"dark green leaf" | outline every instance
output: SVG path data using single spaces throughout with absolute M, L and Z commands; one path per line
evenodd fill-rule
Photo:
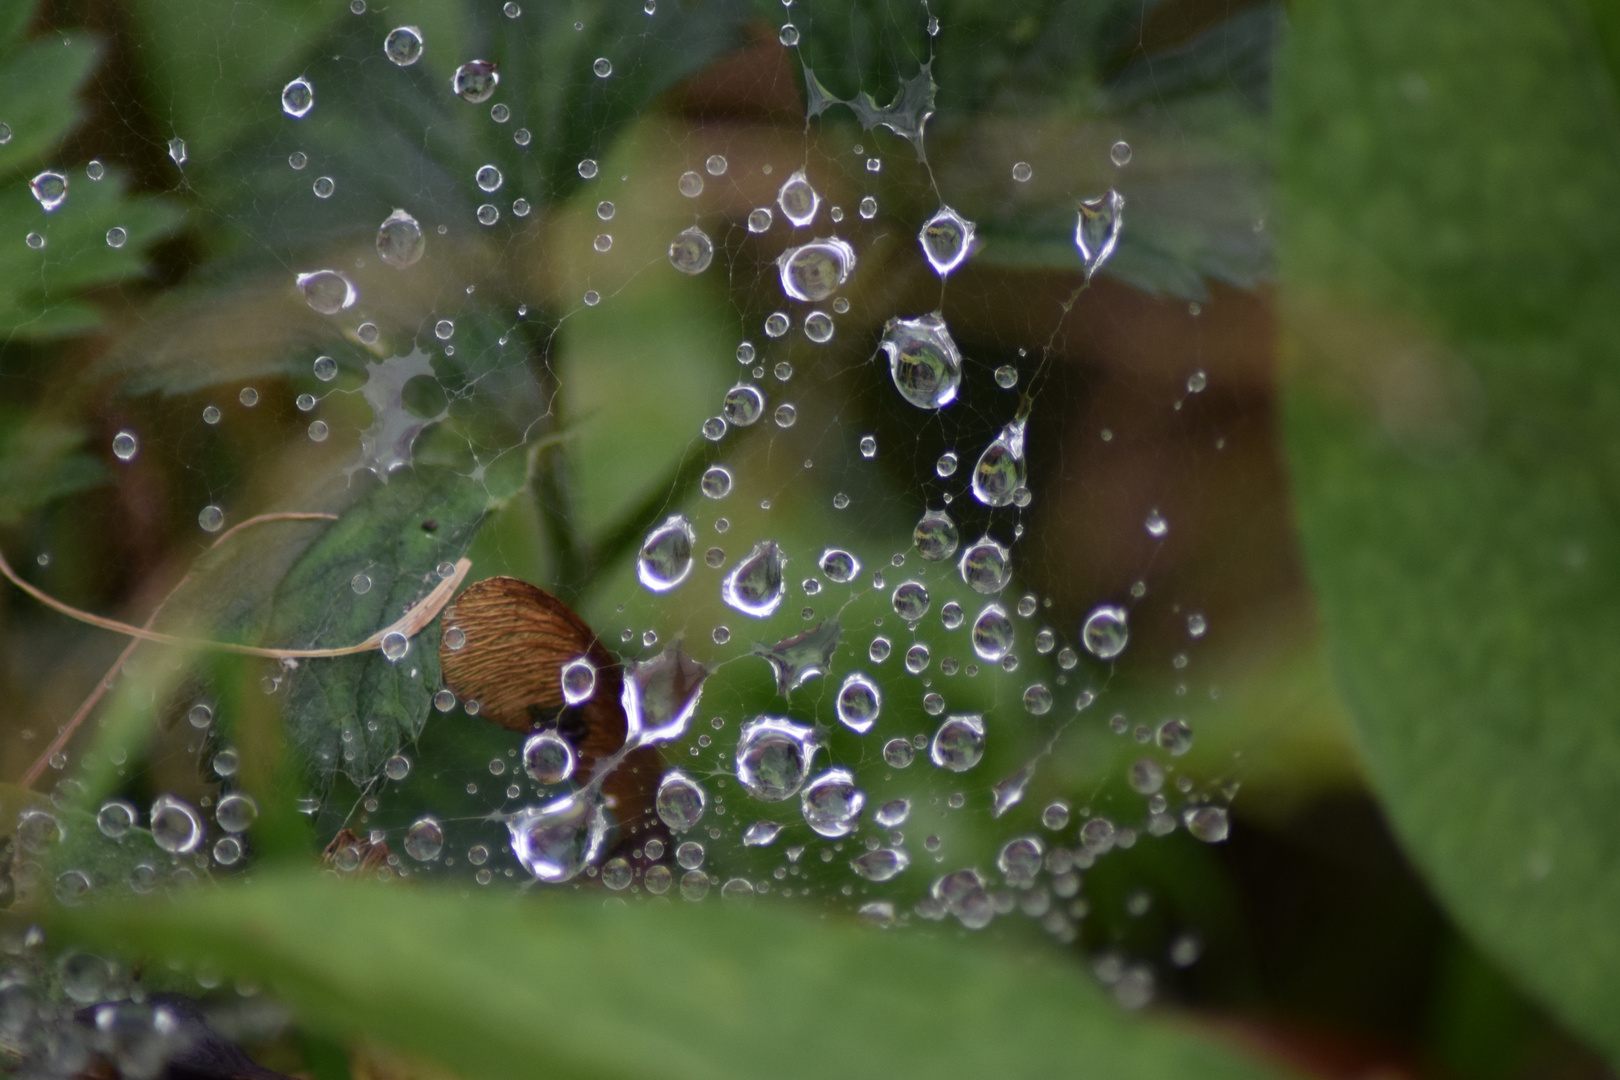
M 1612 824 L 1620 805 L 1620 664 L 1620 590 L 1617 426 L 1620 422 L 1620 262 L 1620 167 L 1616 83 L 1589 24 L 1570 7 L 1513 1 L 1440 6 L 1319 2 L 1300 6 L 1279 93 L 1288 233 L 1284 270 L 1288 338 L 1293 360 L 1285 421 L 1303 537 L 1341 683 L 1358 720 L 1373 779 L 1406 846 L 1467 931 L 1575 1026 L 1620 1061 L 1620 840 Z M 1614 30 L 1615 9 L 1592 10 Z

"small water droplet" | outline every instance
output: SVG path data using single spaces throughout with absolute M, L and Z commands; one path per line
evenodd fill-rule
M 445 839 L 442 827 L 436 818 L 425 816 L 415 821 L 407 831 L 404 843 L 405 852 L 411 858 L 420 862 L 429 862 L 438 859 L 443 849 Z
M 1111 256 L 1117 245 L 1123 222 L 1124 197 L 1112 189 L 1108 194 L 1080 202 L 1075 233 L 1075 243 L 1081 255 L 1088 280 Z
M 1101 605 L 1093 610 L 1087 617 L 1081 628 L 1082 642 L 1086 649 L 1100 659 L 1108 660 L 1118 656 L 1124 649 L 1128 640 L 1127 612 L 1117 605 Z
M 784 801 L 799 791 L 804 782 L 817 746 L 812 728 L 781 718 L 762 716 L 745 724 L 740 731 L 735 758 L 735 771 L 740 784 L 755 798 L 768 802 Z
M 674 514 L 648 534 L 641 548 L 637 566 L 639 579 L 644 586 L 654 592 L 665 592 L 679 585 L 690 573 L 693 563 L 692 549 L 696 539 L 696 529 L 683 514 Z
M 1161 539 L 1168 534 L 1168 523 L 1158 509 L 1154 508 L 1150 512 L 1144 523 L 1145 528 L 1149 535 L 1155 539 Z
M 116 840 L 126 835 L 138 822 L 138 811 L 133 804 L 123 799 L 112 799 L 102 804 L 97 813 L 97 828 L 105 837 Z
M 655 809 L 659 819 L 676 834 L 686 832 L 694 827 L 703 816 L 706 808 L 707 796 L 703 788 L 689 776 L 680 770 L 670 770 L 661 780 L 655 798 Z
M 1221 807 L 1207 805 L 1187 808 L 1183 813 L 1183 821 L 1189 833 L 1205 843 L 1217 843 L 1225 841 L 1229 834 L 1229 818 L 1226 810 Z
M 168 155 L 177 166 L 183 166 L 188 157 L 186 144 L 183 139 L 176 137 L 170 139 L 167 145 Z
M 1027 162 L 1019 161 L 1012 166 L 1012 178 L 1015 182 L 1022 183 L 1026 183 L 1032 178 L 1033 172 L 1031 166 Z
M 410 640 L 402 633 L 395 631 L 384 635 L 380 643 L 380 649 L 385 659 L 395 663 L 404 658 L 409 648 Z
M 1110 158 L 1115 167 L 1122 167 L 1130 162 L 1132 155 L 1132 150 L 1129 144 L 1122 139 L 1112 144 L 1110 148 Z
M 332 315 L 352 307 L 358 298 L 358 292 L 352 281 L 344 274 L 335 270 L 325 269 L 296 275 L 296 284 L 311 309 L 321 314 Z
M 329 176 L 320 176 L 312 183 L 312 191 L 316 197 L 324 200 L 329 198 L 335 193 L 335 180 Z
M 198 523 L 203 530 L 210 533 L 217 532 L 223 525 L 225 516 L 223 510 L 215 504 L 209 504 L 200 511 L 198 517 Z
M 299 77 L 286 84 L 281 93 L 281 102 L 284 113 L 291 118 L 303 118 L 312 110 L 314 103 L 314 92 L 312 84 L 305 77 Z
M 105 240 L 108 247 L 114 249 L 120 249 L 124 247 L 128 238 L 127 230 L 119 226 L 114 226 L 106 232 Z
M 1001 365 L 994 371 L 994 377 L 997 385 L 1005 389 L 1011 389 L 1016 386 L 1018 379 L 1017 367 L 1010 365 Z
M 965 550 L 959 563 L 959 571 L 965 583 L 981 594 L 992 595 L 1000 592 L 1010 580 L 1009 550 L 989 536 L 985 536 Z
M 908 767 L 914 759 L 915 753 L 911 743 L 903 738 L 892 738 L 885 743 L 882 752 L 886 764 L 895 769 L 903 769 Z
M 452 75 L 451 84 L 453 92 L 470 103 L 480 104 L 488 100 L 494 93 L 500 79 L 497 63 L 479 59 L 461 64 Z
M 710 266 L 715 251 L 712 241 L 702 229 L 692 226 L 679 233 L 671 243 L 668 253 L 670 264 L 683 274 L 692 275 L 700 274 Z
M 478 169 L 475 174 L 475 182 L 480 189 L 488 194 L 500 189 L 504 181 L 504 177 L 499 168 L 492 164 L 485 164 Z
M 801 812 L 806 823 L 819 835 L 829 838 L 842 837 L 852 832 L 865 805 L 865 794 L 856 787 L 853 774 L 847 768 L 836 767 L 826 771 L 808 783 L 801 794 Z
M 930 608 L 930 599 L 927 589 L 920 581 L 909 580 L 897 586 L 891 595 L 891 604 L 895 613 L 908 622 L 913 622 L 922 618 Z
M 852 671 L 844 680 L 840 687 L 836 701 L 836 712 L 839 719 L 845 726 L 858 734 L 863 734 L 872 728 L 881 711 L 882 695 L 878 685 L 864 673 Z
M 950 207 L 944 205 L 922 226 L 918 238 L 928 262 L 940 277 L 947 276 L 962 264 L 971 252 L 976 229 L 975 224 L 967 220 Z
M 65 174 L 52 170 L 39 172 L 29 183 L 33 195 L 45 212 L 49 213 L 61 206 L 67 197 L 68 179 Z
M 814 219 L 819 208 L 821 200 L 802 169 L 794 172 L 780 187 L 777 198 L 777 204 L 794 227 L 801 228 L 810 224 Z
M 689 198 L 695 198 L 703 192 L 705 184 L 703 177 L 697 171 L 688 170 L 679 177 L 677 187 L 682 195 Z
M 197 812 L 188 804 L 172 795 L 165 794 L 159 796 L 152 804 L 149 814 L 149 820 L 153 841 L 162 849 L 172 854 L 181 855 L 189 854 L 199 846 L 204 836 L 203 824 Z
M 581 657 L 564 664 L 561 669 L 560 681 L 565 703 L 570 706 L 580 705 L 592 697 L 595 691 L 597 674 L 597 669 L 588 657 Z
M 612 75 L 613 67 L 611 61 L 605 57 L 599 57 L 593 62 L 592 69 L 596 76 L 600 78 L 607 78 Z

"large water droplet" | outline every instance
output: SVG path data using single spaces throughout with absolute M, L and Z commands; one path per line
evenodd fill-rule
M 748 615 L 763 618 L 775 612 L 785 594 L 784 560 L 776 543 L 770 540 L 756 542 L 751 550 L 724 579 L 721 598 L 730 606 Z
M 1002 591 L 1010 580 L 1009 553 L 1007 548 L 989 536 L 985 536 L 965 550 L 959 563 L 959 571 L 965 583 L 981 594 L 993 595 Z
M 560 674 L 560 682 L 565 701 L 570 706 L 580 705 L 592 697 L 595 691 L 597 676 L 597 670 L 589 657 L 582 656 L 563 665 Z
M 910 861 L 909 853 L 903 848 L 887 847 L 868 851 L 850 860 L 851 869 L 859 876 L 866 880 L 874 882 L 883 882 L 892 879 L 909 867 Z
M 682 514 L 674 514 L 652 531 L 643 543 L 638 559 L 637 569 L 640 582 L 651 591 L 662 592 L 672 589 L 686 579 L 693 566 L 692 548 L 696 540 L 696 531 L 691 522 Z
M 694 827 L 704 814 L 706 806 L 706 792 L 696 781 L 680 770 L 670 770 L 663 778 L 657 790 L 655 806 L 658 817 L 675 833 L 683 833 Z
M 442 827 L 436 819 L 430 816 L 424 816 L 413 823 L 407 831 L 404 844 L 406 854 L 414 860 L 425 862 L 437 859 L 442 851 L 445 839 Z
M 975 233 L 975 224 L 965 219 L 949 206 L 943 206 L 923 225 L 919 235 L 919 241 L 931 266 L 942 277 L 948 275 L 966 259 L 970 252 Z
M 956 525 L 944 510 L 930 510 L 925 513 L 914 529 L 914 545 L 923 559 L 930 561 L 942 561 L 950 559 L 959 548 L 959 535 Z
M 732 426 L 744 427 L 755 423 L 763 412 L 765 404 L 764 394 L 755 386 L 749 383 L 740 383 L 729 390 L 724 399 L 722 411 L 725 418 Z
M 830 581 L 841 584 L 851 582 L 859 572 L 861 565 L 860 560 L 853 553 L 837 548 L 824 549 L 819 561 L 820 568 Z
M 835 237 L 813 241 L 784 251 L 777 261 L 782 289 L 790 299 L 809 302 L 818 302 L 830 296 L 847 281 L 856 264 L 855 250 L 844 240 Z
M 814 628 L 768 646 L 756 642 L 752 648 L 753 654 L 766 659 L 774 672 L 778 692 L 785 696 L 811 678 L 824 675 L 841 638 L 842 628 L 837 618 L 829 618 L 819 623 Z
M 587 788 L 538 807 L 525 808 L 507 821 L 514 856 L 532 876 L 543 882 L 558 883 L 570 880 L 601 855 L 610 825 L 603 807 Z
M 856 671 L 846 676 L 839 690 L 836 701 L 836 712 L 839 720 L 847 727 L 860 735 L 870 730 L 880 714 L 882 698 L 880 687 L 864 673 Z
M 300 77 L 289 82 L 283 89 L 281 96 L 281 102 L 284 113 L 292 118 L 302 118 L 310 112 L 314 103 L 314 92 L 312 84 L 305 78 Z
M 453 74 L 451 81 L 453 91 L 464 100 L 473 103 L 482 103 L 492 96 L 499 82 L 498 64 L 483 60 L 473 60 L 459 66 Z
M 879 347 L 887 355 L 894 384 L 906 400 L 919 408 L 940 409 L 955 400 L 961 379 L 962 357 L 939 314 L 928 314 L 912 319 L 893 318 L 886 323 Z
M 801 809 L 805 822 L 819 835 L 830 838 L 842 837 L 853 831 L 865 804 L 865 794 L 856 787 L 853 775 L 847 768 L 837 767 L 828 770 L 810 782 L 804 789 L 801 796 Z
M 897 586 L 891 597 L 891 604 L 896 614 L 909 622 L 913 622 L 923 617 L 930 607 L 930 598 L 926 587 L 919 581 L 909 580 Z
M 395 209 L 381 225 L 376 238 L 376 248 L 379 256 L 387 265 L 402 269 L 413 265 L 420 260 L 425 251 L 425 234 L 416 218 L 403 209 Z
M 814 220 L 820 204 L 820 196 L 809 182 L 802 168 L 794 172 L 783 184 L 778 192 L 777 203 L 790 222 L 796 227 L 805 227 Z
M 1127 612 L 1117 605 L 1101 605 L 1090 613 L 1083 624 L 1081 636 L 1085 648 L 1100 659 L 1108 660 L 1118 656 L 1126 646 L 1128 639 Z
M 259 808 L 252 796 L 244 793 L 236 792 L 223 796 L 215 808 L 215 819 L 220 828 L 228 833 L 237 834 L 244 832 L 252 825 L 259 815 Z
M 536 783 L 547 785 L 561 783 L 571 778 L 575 770 L 577 760 L 573 746 L 555 731 L 547 729 L 535 732 L 525 740 L 522 750 L 523 767 L 528 776 Z
M 679 640 L 652 658 L 635 664 L 626 680 L 621 700 L 626 716 L 628 743 L 637 746 L 676 740 L 683 737 L 700 700 L 702 687 L 709 673 L 709 669 L 686 655 Z
M 485 164 L 477 169 L 475 176 L 475 183 L 484 192 L 491 193 L 499 189 L 504 181 L 504 177 L 499 168 L 492 164 Z
M 708 498 L 717 500 L 725 498 L 732 491 L 733 481 L 733 476 L 725 467 L 716 465 L 706 470 L 701 479 L 700 486 L 703 493 Z
M 683 274 L 696 275 L 707 269 L 712 261 L 714 253 L 713 242 L 701 228 L 693 226 L 679 232 L 670 245 L 668 255 L 671 265 Z
M 948 716 L 937 730 L 929 746 L 930 760 L 938 767 L 957 773 L 968 771 L 979 763 L 983 755 L 985 739 L 983 716 L 978 714 Z
M 416 26 L 401 26 L 391 31 L 384 40 L 384 52 L 388 59 L 395 64 L 402 67 L 413 65 L 421 58 L 424 48 L 424 41 L 421 31 Z
M 1075 242 L 1083 261 L 1088 280 L 1110 257 L 1116 248 L 1123 221 L 1124 196 L 1111 189 L 1107 194 L 1080 202 L 1075 233 Z
M 986 606 L 974 622 L 971 633 L 974 651 L 983 660 L 993 663 L 998 662 L 1011 651 L 1015 641 L 1015 628 L 1007 612 L 1001 605 L 992 603 Z
M 43 209 L 48 213 L 58 208 L 65 200 L 67 194 L 68 180 L 67 176 L 54 170 L 46 170 L 36 175 L 30 182 L 31 191 Z
M 1024 454 L 1025 446 L 1025 421 L 1015 420 L 1005 426 L 978 459 L 972 475 L 971 486 L 976 499 L 987 506 L 998 507 L 1011 504 L 1020 488 L 1024 487 L 1027 471 Z
M 797 793 L 803 784 L 817 747 L 813 729 L 784 718 L 762 716 L 745 724 L 740 732 L 735 758 L 736 776 L 745 789 L 755 798 L 769 802 L 783 801 Z
M 309 307 L 320 314 L 331 315 L 352 307 L 358 298 L 358 293 L 354 284 L 345 274 L 331 269 L 296 274 L 296 285 L 304 296 Z
M 204 835 L 203 824 L 199 815 L 190 805 L 171 795 L 165 794 L 159 796 L 151 806 L 149 818 L 153 840 L 162 850 L 179 855 L 189 854 L 199 846 Z

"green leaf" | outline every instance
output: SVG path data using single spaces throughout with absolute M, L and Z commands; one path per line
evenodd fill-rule
M 1278 1074 L 1176 1026 L 1119 1011 L 1078 968 L 1030 955 L 913 934 L 886 935 L 846 923 L 817 920 L 784 904 L 604 905 L 599 897 L 470 897 L 426 886 L 412 889 L 265 874 L 252 886 L 193 892 L 171 903 L 127 903 L 62 914 L 59 929 L 90 943 L 216 964 L 226 973 L 262 982 L 315 1029 L 334 1034 L 365 1035 L 437 1062 L 470 1080 L 530 1075 L 616 1077 L 1031 1076 L 1068 1075 L 1078 1067 L 1109 1077 L 1257 1077 Z
M 1573 1025 L 1620 1062 L 1620 842 L 1612 823 L 1620 809 L 1620 569 L 1612 556 L 1619 546 L 1620 304 L 1620 142 L 1616 136 L 1616 81 L 1590 25 L 1576 7 L 1515 0 L 1438 6 L 1320 1 L 1299 6 L 1279 91 L 1287 238 L 1283 267 L 1289 378 L 1285 426 L 1305 549 L 1341 683 L 1358 721 L 1370 771 L 1403 842 L 1465 929 Z M 1616 9 L 1591 7 L 1613 36 Z
M 12 138 L 0 148 L 0 179 L 13 183 L 13 175 L 38 165 L 40 158 L 54 148 L 79 120 L 81 112 L 73 96 L 95 62 L 98 49 L 85 38 L 52 38 L 27 43 L 0 61 L 0 120 L 11 127 Z M 16 5 L 26 10 L 29 6 L 25 3 Z
M 397 619 L 440 581 L 436 568 L 459 557 L 470 542 L 489 501 L 484 488 L 444 467 L 419 467 L 394 473 L 385 485 L 357 477 L 354 482 L 374 485 L 300 558 L 276 589 L 265 640 L 305 647 L 341 646 L 359 642 Z M 437 622 L 413 638 L 408 654 L 395 664 L 376 651 L 337 659 L 304 661 L 287 676 L 287 721 L 290 738 L 323 788 L 338 768 L 361 783 L 377 773 L 383 761 L 419 732 L 428 715 L 432 696 L 439 686 Z M 359 574 L 369 582 L 361 593 L 353 586 Z M 432 532 L 422 527 L 428 519 L 436 523 Z

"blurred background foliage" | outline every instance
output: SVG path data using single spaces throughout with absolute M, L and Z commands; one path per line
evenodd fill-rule
M 849 897 L 844 861 L 803 867 L 801 897 L 603 910 L 601 895 L 476 897 L 468 867 L 437 865 L 416 890 L 313 880 L 318 853 L 344 825 L 397 835 L 423 811 L 446 820 L 450 851 L 505 843 L 491 768 L 522 740 L 473 716 L 435 713 L 437 628 L 398 666 L 372 655 L 295 668 L 175 650 L 138 648 L 42 782 L 69 840 L 39 866 L 18 852 L 8 934 L 45 919 L 51 934 L 147 962 L 146 983 L 204 999 L 212 1022 L 274 1069 L 318 1076 L 555 1075 L 1044 1074 L 1082 1064 L 1127 1075 L 1603 1077 L 1620 1057 L 1620 857 L 1611 827 L 1620 738 L 1613 720 L 1612 397 L 1616 23 L 1600 5 L 1279 3 L 839 0 L 530 4 L 513 18 L 489 0 L 348 5 L 330 0 L 53 0 L 0 13 L 0 544 L 28 579 L 78 607 L 214 638 L 333 645 L 359 640 L 424 592 L 438 564 L 467 554 L 478 577 L 510 572 L 563 595 L 628 659 L 679 638 L 720 666 L 702 705 L 724 728 L 670 751 L 735 815 L 748 813 L 728 758 L 741 718 L 773 710 L 831 724 L 833 760 L 857 763 L 874 802 L 908 794 L 954 861 L 985 866 L 1053 800 L 1128 824 L 1146 812 L 1126 773 L 1145 754 L 1233 813 L 1227 841 L 1145 837 L 1085 871 L 1082 915 L 1057 933 L 1015 916 L 973 935 L 944 922 L 880 931 L 852 926 L 861 899 L 918 900 L 931 869 Z M 730 561 L 768 531 L 805 573 L 828 542 L 882 570 L 1028 392 L 1032 506 L 1014 519 L 955 502 L 964 541 L 1017 520 L 1016 582 L 1066 642 L 1097 602 L 1131 605 L 1131 647 L 1113 666 L 1029 656 L 1023 672 L 949 681 L 952 709 L 984 709 L 997 732 L 958 812 L 942 810 L 939 774 L 883 771 L 874 744 L 837 728 L 827 678 L 782 699 L 751 647 L 804 629 L 797 587 L 776 617 L 743 633 L 702 559 L 672 603 L 637 588 L 633 556 L 648 528 L 680 509 Z M 15 782 L 106 675 L 124 644 L 7 591 L 0 613 L 0 775 Z M 259 797 L 252 870 L 196 867 L 213 885 L 143 905 L 118 886 L 146 848 L 86 841 L 100 800 L 173 792 L 203 807 L 232 785 Z M 834 340 L 811 353 L 762 338 L 782 238 L 743 225 L 802 162 L 861 257 Z M 885 319 L 938 308 L 967 356 L 962 403 L 924 423 L 868 360 Z M 746 337 L 769 366 L 791 355 L 798 425 L 702 440 Z M 424 346 L 435 377 L 402 384 L 421 430 L 409 466 L 382 479 L 355 464 L 386 363 Z M 897 655 L 870 670 L 885 689 L 884 733 L 931 730 L 883 594 L 848 589 L 835 672 L 866 666 L 867 627 L 888 613 Z M 936 89 L 924 153 L 839 105 L 806 122 L 805 85 L 886 105 L 926 67 Z M 1128 199 L 1121 248 L 1087 290 L 1072 238 L 1075 200 L 1114 187 Z M 942 198 L 978 224 L 983 248 L 941 288 L 912 239 Z M 430 255 L 404 275 L 373 257 L 376 226 L 397 206 L 423 221 Z M 362 301 L 340 320 L 309 310 L 292 275 L 324 265 L 351 275 Z M 499 62 L 506 121 L 447 92 L 454 66 L 475 56 Z M 668 238 L 697 221 L 716 239 L 715 267 L 694 280 L 668 270 Z M 255 525 L 215 548 L 197 522 L 206 505 L 235 525 L 265 512 L 324 512 L 341 520 Z M 1018 807 L 993 817 L 989 792 L 1060 733 Z M 107 903 L 53 911 L 49 876 L 82 867 Z M 1193 724 L 1193 749 L 1172 761 L 1134 737 L 1174 714 Z M 912 558 L 901 575 L 977 610 L 960 579 Z M 779 851 L 712 846 L 727 872 L 764 878 Z M 418 65 L 388 64 L 380 41 L 409 23 L 429 42 Z M 477 225 L 475 169 L 502 170 L 499 224 Z M 27 185 L 46 166 L 69 175 L 69 199 L 46 216 Z M 280 87 L 301 74 L 317 88 L 308 118 L 282 116 Z M 738 478 L 728 501 L 708 503 L 696 478 L 718 460 Z M 729 164 L 694 200 L 675 181 L 716 152 Z M 1027 717 L 1019 699 L 1033 677 L 1058 689 L 1052 716 Z M 382 762 L 403 747 L 415 763 L 408 780 L 378 787 Z M 0 789 L 6 829 L 46 795 Z M 1151 1007 L 1121 989 L 1132 964 L 1154 972 Z M 966 460 L 949 484 L 933 468 L 947 447 Z M 142 437 L 132 461 L 110 453 L 121 430 Z M 220 717 L 206 732 L 186 720 L 199 699 Z M 234 778 L 211 765 L 225 747 L 240 752 Z

